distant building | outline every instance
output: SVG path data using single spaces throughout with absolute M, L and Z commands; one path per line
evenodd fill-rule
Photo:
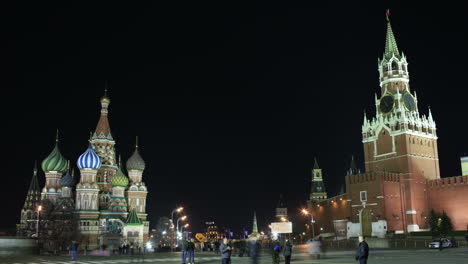
M 283 196 L 281 193 L 275 212 L 276 210 L 275 218 L 276 216 L 277 221 L 283 221 L 288 219 L 288 214 L 287 207 L 284 201 Z
M 218 240 L 222 239 L 222 235 L 218 227 L 213 220 L 209 222 L 205 222 L 206 228 L 205 237 L 209 240 Z

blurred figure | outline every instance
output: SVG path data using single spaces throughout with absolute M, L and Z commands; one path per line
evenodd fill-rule
M 260 246 L 259 242 L 255 239 L 251 239 L 249 242 L 249 252 L 252 262 L 252 264 L 258 264 L 259 262 L 258 258 L 259 256 L 259 250 Z
M 231 255 L 232 249 L 230 245 L 228 243 L 228 239 L 226 238 L 224 238 L 222 243 L 219 248 L 221 253 L 222 264 L 230 264 L 231 262 Z
M 195 241 L 193 238 L 188 241 L 188 245 L 187 249 L 189 257 L 188 262 L 188 264 L 194 264 L 194 259 L 195 245 Z
M 273 264 L 279 264 L 280 260 L 280 255 L 281 247 L 279 241 L 276 239 L 272 241 L 272 247 L 271 245 L 272 252 L 272 256 Z
M 70 246 L 71 255 L 72 261 L 76 261 L 77 257 L 77 253 L 78 247 L 79 244 L 74 240 L 73 240 Z
M 292 254 L 292 250 L 293 246 L 288 239 L 286 242 L 283 249 L 283 255 L 285 259 L 285 264 L 290 264 Z
M 186 264 L 186 260 L 188 248 L 188 241 L 184 239 L 182 239 L 181 244 L 182 261 L 182 264 Z
M 359 243 L 360 241 L 358 248 L 356 252 L 356 260 L 359 261 L 360 264 L 367 264 L 367 261 L 369 253 L 369 247 L 363 236 L 359 236 Z
M 308 246 L 309 253 L 311 257 L 315 259 L 319 259 L 320 258 L 321 250 L 321 242 L 312 239 L 307 242 Z

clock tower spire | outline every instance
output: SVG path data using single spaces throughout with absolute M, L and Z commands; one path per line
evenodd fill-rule
M 381 95 L 376 101 L 376 116 L 371 118 L 365 118 L 362 128 L 366 172 L 379 171 L 395 172 L 420 175 L 427 179 L 433 179 L 440 178 L 437 145 L 436 124 L 432 117 L 427 117 L 419 113 L 417 99 L 410 90 L 409 81 L 408 63 L 404 54 L 398 48 L 391 24 L 388 9 L 387 12 L 387 28 L 384 55 L 378 61 L 378 66 Z

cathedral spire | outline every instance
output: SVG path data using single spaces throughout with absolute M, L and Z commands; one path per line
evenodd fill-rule
M 41 193 L 38 182 L 37 175 L 38 170 L 37 167 L 37 161 L 35 161 L 33 172 L 33 175 L 30 184 L 26 199 L 23 208 L 23 210 L 34 210 L 36 209 L 36 205 L 40 202 L 40 193 Z
M 254 233 L 257 234 L 258 232 L 257 219 L 256 215 L 256 211 L 254 211 L 253 224 L 252 231 L 253 235 Z
M 314 158 L 314 164 L 313 169 L 320 169 L 320 167 L 319 166 L 316 158 Z
M 104 95 L 103 95 L 100 100 L 101 106 L 101 114 L 95 132 L 93 136 L 93 139 L 104 139 L 113 140 L 108 119 L 108 107 L 110 103 L 110 99 L 108 95 L 108 85 L 106 80 L 106 82 L 104 91 Z
M 384 58 L 389 59 L 394 55 L 399 58 L 400 54 L 397 45 L 393 32 L 390 21 L 389 17 L 390 15 L 388 8 L 386 12 L 387 26 L 386 40 L 385 47 L 385 51 Z

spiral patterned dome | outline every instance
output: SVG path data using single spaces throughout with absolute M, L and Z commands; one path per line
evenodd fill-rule
M 135 150 L 135 151 L 132 156 L 128 159 L 126 163 L 126 167 L 128 171 L 133 170 L 138 170 L 143 171 L 145 168 L 145 163 L 138 151 L 138 146 Z
M 61 154 L 58 147 L 58 141 L 50 154 L 42 161 L 41 166 L 44 172 L 55 171 L 63 172 L 63 171 L 67 170 L 67 161 Z
M 120 167 L 115 175 L 111 177 L 110 181 L 109 181 L 111 185 L 115 186 L 126 187 L 129 183 L 129 181 L 127 177 L 122 171 Z
M 99 157 L 94 151 L 91 145 L 90 145 L 86 151 L 78 158 L 77 164 L 78 168 L 83 169 L 83 168 L 98 169 L 100 168 L 102 163 Z
M 75 183 L 75 179 L 70 174 L 70 170 L 68 170 L 66 174 L 60 179 L 59 183 L 61 187 L 73 187 Z

